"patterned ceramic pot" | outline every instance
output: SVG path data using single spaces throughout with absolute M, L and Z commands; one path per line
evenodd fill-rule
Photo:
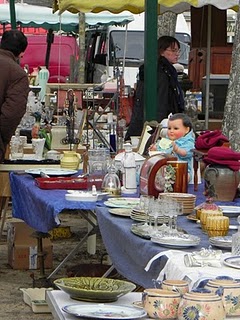
M 152 318 L 164 320 L 172 320 L 177 318 L 177 314 L 178 308 L 181 298 L 180 293 L 167 290 L 159 289 L 145 289 L 142 295 L 142 300 L 143 306 L 145 310 L 148 314 L 150 318 Z
M 219 280 L 215 279 L 217 280 L 209 280 L 205 287 L 205 288 L 210 290 L 212 292 L 216 292 L 217 289 L 222 288 L 223 288 L 223 295 L 222 297 L 224 306 L 226 311 L 226 315 L 229 316 L 240 316 L 240 283 L 234 280 L 230 280 L 222 279 L 224 280 Z
M 225 310 L 223 304 L 222 298 L 219 296 L 214 294 L 208 293 L 189 292 L 189 293 L 184 294 L 178 308 L 178 320 L 225 320 Z
M 169 279 L 171 280 L 163 280 L 162 285 L 162 289 L 167 290 L 173 291 L 177 292 L 176 291 L 180 292 L 180 294 L 183 294 L 189 291 L 189 286 L 187 281 L 183 280 L 173 280 Z

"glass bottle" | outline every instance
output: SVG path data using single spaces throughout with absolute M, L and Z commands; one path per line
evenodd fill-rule
M 132 147 L 130 143 L 126 143 L 125 145 L 124 143 L 125 153 L 123 159 L 123 187 L 122 189 L 124 193 L 135 193 L 137 192 L 136 167 L 135 157 L 133 152 L 132 151 Z
M 111 147 L 110 150 L 111 155 L 112 153 L 116 153 L 117 148 L 116 141 L 116 123 L 112 123 L 114 122 L 110 123 L 109 124 L 109 142 Z
M 238 216 L 237 220 L 238 224 L 239 224 L 237 233 L 233 234 L 232 237 L 232 255 L 235 256 L 237 255 L 238 257 L 240 254 L 240 216 Z

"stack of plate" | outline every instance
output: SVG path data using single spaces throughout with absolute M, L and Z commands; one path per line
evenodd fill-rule
M 134 221 L 145 222 L 146 220 L 146 216 L 145 212 L 138 207 L 134 207 L 131 212 L 130 215 L 131 219 L 136 220 Z M 163 219 L 165 218 L 162 217 L 158 217 L 158 224 L 162 224 L 163 223 Z M 151 221 L 151 223 L 154 223 L 154 217 L 150 217 Z
M 135 207 L 140 204 L 139 203 L 140 199 L 138 198 L 131 198 L 125 197 L 127 198 L 121 197 L 117 198 L 110 198 L 106 201 L 104 203 L 107 207 L 114 208 L 131 208 Z
M 162 198 L 170 198 L 182 203 L 183 205 L 183 214 L 189 214 L 193 212 L 195 207 L 196 197 L 195 195 L 186 193 L 161 193 L 158 195 Z
M 174 248 L 178 249 L 181 248 L 185 248 L 193 246 L 197 246 L 200 242 L 200 238 L 196 236 L 192 235 L 184 234 L 179 234 L 175 236 L 174 235 L 164 236 L 155 236 L 151 238 L 151 241 L 165 247 Z
M 217 237 L 213 237 L 209 238 L 209 243 L 213 246 L 223 249 L 228 249 L 230 250 L 232 246 L 232 237 L 230 236 L 219 236 Z

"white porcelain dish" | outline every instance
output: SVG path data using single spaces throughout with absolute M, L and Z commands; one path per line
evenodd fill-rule
M 224 264 L 228 266 L 233 268 L 240 269 L 240 256 L 233 256 L 231 257 L 225 258 L 223 262 L 224 262 Z
M 121 305 L 121 306 L 102 304 L 81 305 L 75 304 L 73 305 L 68 305 L 63 307 L 62 310 L 69 314 L 79 317 L 83 318 L 106 319 L 115 319 L 113 320 L 122 319 L 137 319 L 145 317 L 148 314 L 144 310 L 139 308 L 128 306 Z
M 230 236 L 221 236 L 217 237 L 213 237 L 209 238 L 209 243 L 212 245 L 222 249 L 231 249 L 232 245 L 232 237 Z
M 70 194 L 71 194 L 77 197 L 84 197 L 86 195 L 91 195 L 91 192 L 87 192 L 74 190 L 70 190 L 66 191 Z M 97 201 L 101 201 L 102 200 L 110 194 L 106 192 L 97 192 Z M 77 200 L 72 200 L 75 201 L 79 201 Z M 80 201 L 82 201 L 81 199 Z
M 232 217 L 240 215 L 240 207 L 236 206 L 219 206 L 219 207 L 223 212 L 223 214 L 228 216 Z
M 114 215 L 125 217 L 130 217 L 131 211 L 131 209 L 125 208 L 111 208 L 107 211 L 110 211 L 108 212 Z
M 41 173 L 43 173 L 49 176 L 70 176 L 75 174 L 79 171 L 75 170 L 73 170 L 61 168 L 35 168 L 33 169 L 29 169 L 25 170 L 25 172 L 34 176 L 41 176 Z
M 65 199 L 69 201 L 73 201 L 90 202 L 94 202 L 98 201 L 98 196 L 96 195 L 94 195 L 90 192 L 75 192 L 69 193 L 68 191 L 65 195 Z
M 104 203 L 107 207 L 116 208 L 132 208 L 139 204 L 140 199 L 138 198 L 131 198 L 125 197 L 127 198 L 110 198 L 106 201 Z
M 200 241 L 200 238 L 196 236 L 190 235 L 184 235 L 181 237 L 170 237 L 172 236 L 164 237 L 152 237 L 151 240 L 152 242 L 156 243 L 165 247 L 174 248 L 185 248 L 198 245 Z

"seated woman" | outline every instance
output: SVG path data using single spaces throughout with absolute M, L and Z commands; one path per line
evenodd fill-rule
M 188 165 L 188 181 L 190 181 L 192 177 L 193 173 L 192 160 L 192 149 L 194 149 L 195 141 L 194 132 L 193 134 L 191 119 L 185 114 L 181 113 L 177 113 L 172 115 L 168 118 L 168 122 L 167 133 L 166 138 L 162 138 L 154 145 L 150 146 L 150 150 L 156 150 L 166 154 L 167 153 L 173 154 L 181 161 L 187 161 Z

